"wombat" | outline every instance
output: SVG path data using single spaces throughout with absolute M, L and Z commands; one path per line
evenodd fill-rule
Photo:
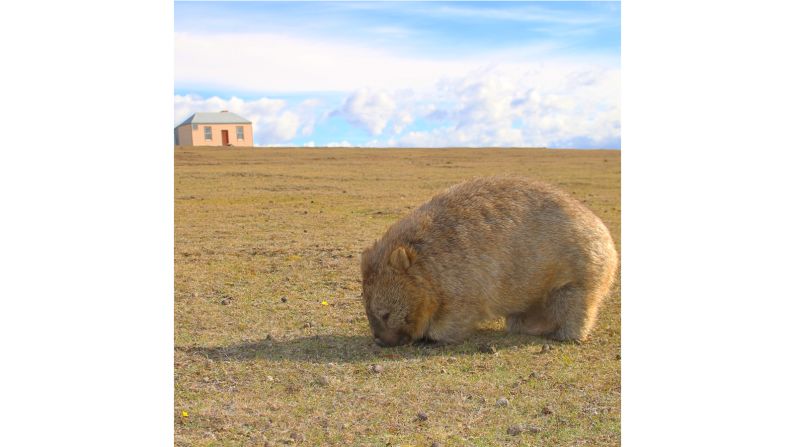
M 560 340 L 584 341 L 594 324 L 600 304 L 610 290 L 617 269 L 618 257 L 609 231 L 598 217 L 571 196 L 548 184 L 515 177 L 492 177 L 475 179 L 449 188 L 392 225 L 380 239 L 362 253 L 361 266 L 365 309 L 376 343 L 381 346 L 394 346 L 416 341 L 452 343 L 461 341 L 482 321 L 505 316 L 508 330 Z

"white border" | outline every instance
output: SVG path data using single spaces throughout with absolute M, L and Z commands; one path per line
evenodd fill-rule
M 792 442 L 790 428 L 793 412 L 792 324 L 795 296 L 789 279 L 793 277 L 793 211 L 792 184 L 793 73 L 791 9 L 771 2 L 626 2 L 622 6 L 622 385 L 622 444 L 626 446 L 785 445 Z
M 0 190 L 2 194 L 2 281 L 0 323 L 2 334 L 2 404 L 0 408 L 4 445 L 53 445 L 173 446 L 173 4 L 169 1 L 127 1 L 16 2 L 4 6 L 0 28 L 3 99 L 0 109 L 4 137 L 0 165 Z

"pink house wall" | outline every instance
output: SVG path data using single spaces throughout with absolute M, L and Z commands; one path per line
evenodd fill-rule
M 253 129 L 251 124 L 186 124 L 178 127 L 179 146 L 222 146 L 222 130 L 227 130 L 229 135 L 229 144 L 232 146 L 240 146 L 249 147 L 253 146 Z M 211 140 L 205 140 L 205 127 L 210 127 L 212 136 Z M 236 128 L 243 127 L 243 139 L 238 141 Z

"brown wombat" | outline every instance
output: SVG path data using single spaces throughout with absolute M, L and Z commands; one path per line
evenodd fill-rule
M 562 191 L 546 184 L 512 176 L 477 179 L 456 185 L 436 196 L 390 227 L 381 239 L 363 252 L 361 264 L 365 310 L 376 342 L 382 346 L 393 346 L 419 340 L 457 342 L 466 336 L 479 322 L 505 316 L 508 330 L 562 340 L 584 340 L 593 326 L 600 303 L 610 291 L 617 267 L 617 254 L 608 229 L 590 210 Z

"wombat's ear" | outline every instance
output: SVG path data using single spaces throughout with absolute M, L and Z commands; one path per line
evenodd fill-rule
M 389 259 L 389 265 L 393 268 L 400 271 L 405 271 L 409 269 L 414 262 L 416 257 L 415 251 L 409 247 L 398 246 L 392 252 Z

